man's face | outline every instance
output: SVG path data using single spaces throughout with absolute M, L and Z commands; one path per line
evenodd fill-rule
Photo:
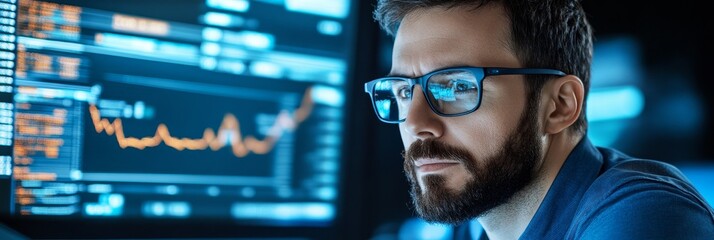
M 504 203 L 529 183 L 542 158 L 538 119 L 538 102 L 529 102 L 526 107 L 526 90 L 522 75 L 500 75 L 486 78 L 483 85 L 483 97 L 480 107 L 476 112 L 461 117 L 441 117 L 432 112 L 419 86 L 415 86 L 412 102 L 405 122 L 399 125 L 405 150 L 405 172 L 412 185 L 412 196 L 417 212 L 428 221 L 450 223 L 457 223 L 479 216 L 494 207 Z M 394 47 L 392 75 L 420 76 L 435 70 L 455 66 L 521 67 L 519 62 L 508 46 L 510 27 L 508 19 L 500 7 L 485 6 L 476 10 L 431 8 L 412 12 L 404 18 L 397 33 Z

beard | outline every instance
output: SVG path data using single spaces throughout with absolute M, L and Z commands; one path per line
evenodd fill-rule
M 467 149 L 448 145 L 435 139 L 417 140 L 404 152 L 404 169 L 411 186 L 410 193 L 415 210 L 426 221 L 432 223 L 459 224 L 481 216 L 490 210 L 509 201 L 514 195 L 528 185 L 534 177 L 534 167 L 543 154 L 538 141 L 538 130 L 537 105 L 532 107 L 530 102 L 520 119 L 517 129 L 511 133 L 495 156 L 477 161 Z M 420 187 L 417 179 L 415 161 L 420 158 L 430 158 L 454 160 L 459 161 L 473 177 L 466 183 L 460 191 L 447 188 L 445 176 L 436 174 L 428 175 L 422 177 L 423 184 L 428 191 Z

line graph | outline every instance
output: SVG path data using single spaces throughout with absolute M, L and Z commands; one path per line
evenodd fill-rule
M 155 135 L 146 137 L 127 137 L 124 132 L 124 126 L 120 118 L 116 118 L 112 121 L 101 117 L 100 110 L 92 103 L 89 107 L 90 116 L 96 132 L 100 134 L 104 133 L 109 136 L 115 136 L 117 143 L 122 149 L 129 148 L 144 149 L 158 146 L 162 143 L 179 151 L 188 150 L 204 150 L 209 149 L 217 151 L 229 145 L 235 156 L 241 158 L 251 153 L 258 154 L 265 154 L 271 151 L 285 131 L 293 131 L 311 114 L 314 103 L 311 95 L 311 91 L 309 87 L 305 92 L 299 107 L 292 114 L 286 110 L 281 110 L 262 141 L 253 136 L 244 136 L 240 130 L 240 122 L 234 115 L 229 113 L 225 115 L 218 129 L 214 131 L 211 127 L 205 129 L 201 138 L 181 138 L 172 136 L 167 125 L 162 123 L 157 126 Z

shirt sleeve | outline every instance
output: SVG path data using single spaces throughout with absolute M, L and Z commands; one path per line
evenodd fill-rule
M 575 234 L 575 239 L 714 239 L 714 219 L 710 209 L 707 205 L 688 195 L 675 187 L 667 188 L 660 185 L 655 188 L 645 185 L 634 188 L 628 188 L 614 193 L 598 204 L 590 214 L 586 214 L 578 222 L 580 223 Z

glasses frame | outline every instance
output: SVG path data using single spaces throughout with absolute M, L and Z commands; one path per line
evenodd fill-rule
M 417 84 L 422 86 L 422 91 L 429 106 L 433 112 L 442 117 L 453 117 L 462 116 L 474 112 L 479 108 L 482 101 L 483 91 L 482 85 L 485 78 L 489 76 L 506 75 L 548 75 L 563 76 L 568 75 L 561 71 L 553 69 L 535 68 L 514 68 L 492 67 L 482 67 L 462 66 L 460 67 L 451 67 L 433 71 L 422 76 L 411 78 L 407 77 L 391 76 L 379 78 L 365 83 L 365 93 L 369 94 L 373 108 L 379 120 L 386 123 L 399 123 L 404 122 L 407 118 L 392 121 L 382 118 L 379 113 L 374 98 L 374 88 L 377 83 L 384 80 L 402 80 L 408 83 L 412 92 L 412 99 L 414 95 L 413 88 Z M 430 77 L 436 74 L 456 70 L 462 70 L 470 72 L 476 77 L 476 81 L 478 94 L 478 101 L 473 109 L 454 114 L 446 114 L 438 111 L 427 93 L 427 82 Z

